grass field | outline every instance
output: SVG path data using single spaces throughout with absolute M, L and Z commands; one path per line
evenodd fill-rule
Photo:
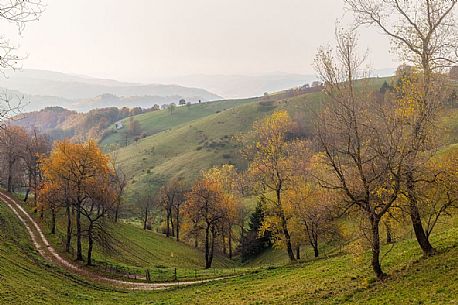
M 213 114 L 241 105 L 249 103 L 253 100 L 250 99 L 245 99 L 241 100 L 236 100 L 218 101 L 191 105 L 190 107 L 186 106 L 177 107 L 172 113 L 168 110 L 155 111 L 135 116 L 135 120 L 139 122 L 142 131 L 148 136 L 156 134 L 207 116 Z M 127 132 L 129 119 L 127 118 L 121 121 L 125 127 L 105 138 L 100 143 L 101 145 L 107 147 L 112 145 L 117 146 L 125 146 Z M 134 140 L 128 137 L 128 144 L 132 143 Z M 114 129 L 114 126 L 110 126 L 109 129 Z
M 217 282 L 184 288 L 175 288 L 167 291 L 137 292 L 118 291 L 108 287 L 95 285 L 44 262 L 33 248 L 25 230 L 5 205 L 0 204 L 0 222 L 2 226 L 0 233 L 0 303 L 11 304 L 106 304 L 120 303 L 127 304 L 213 304 L 223 302 L 227 304 L 397 304 L 453 304 L 457 302 L 458 286 L 458 223 L 444 225 L 432 238 L 434 245 L 440 250 L 439 254 L 429 259 L 422 259 L 420 250 L 414 240 L 406 240 L 383 248 L 383 253 L 390 253 L 383 258 L 383 266 L 390 276 L 384 283 L 375 282 L 368 264 L 369 253 L 361 255 L 343 254 L 337 256 L 307 261 L 292 265 L 259 269 L 257 273 Z

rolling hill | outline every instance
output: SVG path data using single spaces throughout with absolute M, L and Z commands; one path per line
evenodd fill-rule
M 311 135 L 314 115 L 319 109 L 324 97 L 320 90 L 303 91 L 299 90 L 287 90 L 277 94 L 243 100 L 236 100 L 220 101 L 177 108 L 173 114 L 165 110 L 134 116 L 133 119 L 138 121 L 145 137 L 137 140 L 127 137 L 127 129 L 115 130 L 112 125 L 107 132 L 108 136 L 103 138 L 101 142 L 105 149 L 114 153 L 118 161 L 125 171 L 130 181 L 128 188 L 130 196 L 143 191 L 155 191 L 169 179 L 179 177 L 188 182 L 192 181 L 201 171 L 220 164 L 229 163 L 234 164 L 241 169 L 246 166 L 239 153 L 240 146 L 234 137 L 251 129 L 254 122 L 278 109 L 285 109 L 289 111 L 293 119 L 297 123 L 299 136 L 307 137 Z M 374 87 L 380 87 L 385 79 L 373 79 Z
M 239 154 L 240 147 L 234 137 L 250 129 L 254 121 L 270 113 L 276 109 L 285 108 L 292 112 L 296 112 L 303 116 L 312 114 L 312 112 L 303 112 L 304 107 L 317 107 L 321 99 L 319 94 L 312 94 L 295 97 L 289 100 L 281 100 L 265 101 L 261 98 L 235 107 L 194 120 L 184 122 L 178 125 L 173 125 L 168 129 L 154 134 L 138 141 L 116 150 L 116 154 L 121 166 L 125 169 L 130 181 L 129 190 L 134 193 L 145 190 L 154 191 L 169 179 L 180 176 L 189 182 L 199 174 L 201 170 L 225 163 L 235 164 L 240 168 L 244 168 L 244 163 Z M 143 126 L 147 127 L 147 122 L 143 122 Z M 138 121 L 142 121 L 140 116 Z
M 191 182 L 202 170 L 217 165 L 228 163 L 234 164 L 241 169 L 245 168 L 245 163 L 240 156 L 238 143 L 234 137 L 251 129 L 253 122 L 279 109 L 286 109 L 298 126 L 299 137 L 310 137 L 313 132 L 313 122 L 315 115 L 320 109 L 324 96 L 320 91 L 312 92 L 297 90 L 288 90 L 275 94 L 251 99 L 220 101 L 177 108 L 173 114 L 165 110 L 138 115 L 133 117 L 141 126 L 144 137 L 136 140 L 127 135 L 127 128 L 116 130 L 111 125 L 100 143 L 109 151 L 115 152 L 119 162 L 125 169 L 130 181 L 129 187 L 130 195 L 143 191 L 155 191 L 169 179 L 180 177 Z M 440 132 L 445 134 L 449 145 L 458 142 L 458 109 L 453 107 L 442 110 Z M 388 78 L 375 78 L 370 81 L 375 90 L 379 89 Z M 126 118 L 124 125 L 129 124 Z

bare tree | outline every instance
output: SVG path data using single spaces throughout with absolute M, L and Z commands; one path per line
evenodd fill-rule
M 454 0 L 445 1 L 437 0 L 406 1 L 396 0 L 386 0 L 382 1 L 370 0 L 345 0 L 348 6 L 355 14 L 357 24 L 375 26 L 382 30 L 384 34 L 388 35 L 393 43 L 393 47 L 402 59 L 412 63 L 423 68 L 426 78 L 433 71 L 449 67 L 458 61 L 458 40 L 454 10 L 458 1 Z
M 182 207 L 185 203 L 185 194 L 186 192 L 183 185 L 181 181 L 178 181 L 175 185 L 176 193 L 176 197 L 173 203 L 172 208 L 172 217 L 174 218 L 175 236 L 177 241 L 181 240 L 180 239 L 180 231 L 182 219 L 182 212 L 181 214 Z
M 394 49 L 402 60 L 409 62 L 418 68 L 421 76 L 417 81 L 418 86 L 411 89 L 415 94 L 416 112 L 407 123 L 410 127 L 410 148 L 407 158 L 407 164 L 404 175 L 406 191 L 409 201 L 410 215 L 417 240 L 426 257 L 435 253 L 423 226 L 419 207 L 418 194 L 419 190 L 418 185 L 421 180 L 421 169 L 425 161 L 421 156 L 422 152 L 431 150 L 431 139 L 437 112 L 443 98 L 442 94 L 445 88 L 442 77 L 438 74 L 458 62 L 458 32 L 454 13 L 458 0 L 445 1 L 435 0 L 408 1 L 392 0 L 377 1 L 373 0 L 346 0 L 347 6 L 355 13 L 357 24 L 374 26 L 382 30 L 391 40 Z
M 39 133 L 36 128 L 32 128 L 28 135 L 25 147 L 24 158 L 25 163 L 27 171 L 27 188 L 25 197 L 23 202 L 27 202 L 30 192 L 33 191 L 34 193 L 34 201 L 35 207 L 37 204 L 37 190 L 42 179 L 42 174 L 40 168 L 40 158 L 49 154 L 51 150 L 51 141 L 47 135 Z
M 20 33 L 24 30 L 26 24 L 38 20 L 43 12 L 44 8 L 44 5 L 41 0 L 0 0 L 0 20 L 15 25 Z M 0 72 L 4 74 L 4 70 L 10 69 L 14 70 L 18 68 L 19 63 L 23 58 L 17 54 L 17 46 L 11 43 L 11 41 L 0 33 Z M 9 115 L 20 107 L 20 102 L 16 106 L 12 101 L 12 97 L 5 92 L 4 92 L 0 98 L 0 120 L 6 119 Z
M 140 197 L 140 206 L 142 211 L 143 225 L 143 230 L 151 229 L 149 225 L 150 223 L 150 217 L 151 211 L 154 207 L 156 200 L 152 194 L 148 193 L 147 193 Z
M 116 200 L 114 207 L 114 222 L 116 223 L 118 220 L 119 214 L 123 199 L 124 192 L 127 185 L 127 179 L 126 175 L 117 160 L 117 152 L 113 152 L 111 160 L 111 164 L 114 174 L 113 181 L 115 189 L 117 193 Z
M 360 72 L 364 61 L 357 53 L 357 41 L 356 34 L 352 31 L 344 31 L 336 30 L 337 44 L 336 49 L 322 48 L 319 52 L 316 59 L 316 69 L 325 84 L 325 92 L 328 98 L 323 111 L 320 116 L 316 127 L 317 143 L 320 149 L 324 152 L 323 165 L 331 174 L 318 177 L 322 186 L 336 191 L 341 194 L 347 208 L 356 207 L 368 222 L 371 234 L 370 239 L 372 251 L 372 267 L 379 280 L 385 276 L 380 263 L 380 240 L 379 227 L 381 219 L 389 210 L 395 202 L 400 191 L 402 162 L 397 158 L 397 146 L 394 142 L 397 138 L 389 127 L 378 123 L 381 119 L 377 110 L 377 103 L 369 84 L 364 83 L 357 86 L 357 79 L 364 75 Z
M 180 225 L 180 208 L 184 200 L 183 193 L 183 188 L 180 181 L 176 179 L 172 179 L 165 185 L 160 189 L 160 203 L 165 212 L 166 216 L 166 235 L 167 237 L 171 236 L 175 237 L 175 232 L 179 232 L 179 228 L 176 227 Z
M 8 192 L 14 191 L 14 180 L 15 176 L 20 175 L 22 171 L 18 170 L 17 166 L 24 158 L 25 150 L 27 139 L 27 134 L 25 130 L 20 127 L 9 125 L 0 129 L 0 149 L 2 153 L 3 161 L 4 172 L 6 176 L 6 185 Z

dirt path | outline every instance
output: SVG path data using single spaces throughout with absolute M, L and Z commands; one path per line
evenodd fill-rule
M 33 244 L 41 256 L 47 260 L 52 262 L 66 269 L 71 272 L 82 276 L 93 281 L 112 285 L 121 288 L 135 290 L 153 290 L 164 289 L 173 287 L 186 286 L 205 283 L 224 279 L 228 278 L 218 278 L 196 281 L 164 283 L 143 283 L 124 281 L 101 276 L 79 266 L 65 259 L 51 246 L 38 225 L 35 221 L 23 208 L 17 201 L 5 192 L 0 191 L 0 198 L 13 212 L 20 220 L 27 230 L 31 238 Z

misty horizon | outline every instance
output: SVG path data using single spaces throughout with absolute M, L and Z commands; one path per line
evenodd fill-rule
M 154 1 L 136 0 L 127 4 L 105 0 L 92 3 L 87 0 L 75 2 L 64 0 L 48 0 L 46 10 L 39 22 L 29 24 L 19 37 L 9 25 L 7 32 L 9 38 L 20 46 L 20 51 L 27 57 L 22 63 L 23 68 L 55 71 L 98 78 L 119 80 L 136 83 L 156 83 L 192 76 L 254 76 L 276 74 L 314 75 L 313 62 L 317 49 L 333 40 L 336 19 L 349 24 L 341 2 L 337 4 L 330 0 L 315 2 L 291 0 L 286 3 L 273 1 L 220 1 L 216 3 L 206 0 L 192 1 Z M 375 70 L 395 67 L 399 64 L 388 51 L 389 43 L 385 36 L 378 34 L 374 40 L 374 32 L 362 28 L 361 41 L 371 40 L 369 62 Z

